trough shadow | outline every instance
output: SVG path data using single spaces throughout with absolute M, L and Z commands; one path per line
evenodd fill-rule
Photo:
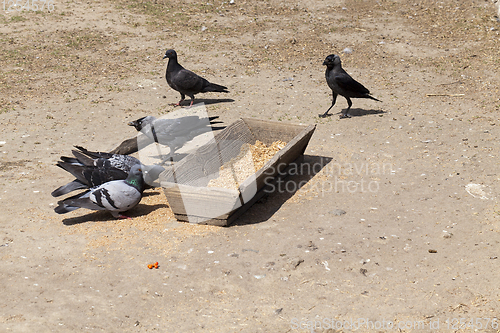
M 264 196 L 251 207 L 241 216 L 230 225 L 244 225 L 260 223 L 269 220 L 281 207 L 285 203 L 298 191 L 304 186 L 308 186 L 311 179 L 317 174 L 321 172 L 333 158 L 321 156 L 304 155 L 303 157 L 290 164 L 289 169 L 291 174 L 282 179 L 281 185 L 277 184 L 269 188 L 269 191 L 265 191 Z M 293 163 L 298 163 L 297 172 L 292 172 L 291 167 Z

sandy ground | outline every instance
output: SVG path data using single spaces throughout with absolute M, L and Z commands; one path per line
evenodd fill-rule
M 338 331 L 388 331 L 389 321 L 398 332 L 499 332 L 495 319 L 500 314 L 500 178 L 499 174 L 500 36 L 493 3 L 485 1 L 307 1 L 170 2 L 55 1 L 54 11 L 22 12 L 3 10 L 0 14 L 1 61 L 0 80 L 0 186 L 0 267 L 1 277 L 0 331 L 5 332 L 333 332 L 333 323 Z M 192 225 L 176 222 L 160 189 L 147 191 L 140 205 L 130 213 L 132 220 L 115 220 L 110 214 L 80 210 L 61 216 L 52 211 L 57 201 L 49 192 L 73 178 L 54 165 L 60 155 L 68 155 L 75 144 L 94 150 L 107 150 L 136 133 L 126 123 L 146 115 L 162 115 L 175 109 L 167 104 L 178 101 L 179 95 L 168 87 L 164 79 L 165 62 L 161 58 L 167 47 L 177 49 L 180 63 L 214 82 L 228 86 L 232 93 L 197 95 L 210 114 L 219 116 L 226 126 L 242 116 L 318 126 L 306 151 L 307 165 L 323 165 L 321 172 L 313 171 L 289 177 L 285 189 L 265 197 L 229 228 Z M 354 100 L 353 118 L 340 120 L 337 113 L 348 105 L 340 96 L 330 118 L 318 118 L 331 104 L 331 93 L 325 82 L 323 60 L 330 53 L 340 54 L 344 68 L 383 101 Z M 160 268 L 151 270 L 146 265 L 159 261 Z

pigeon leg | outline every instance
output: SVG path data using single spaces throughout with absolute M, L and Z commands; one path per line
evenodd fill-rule
M 351 118 L 351 114 L 350 116 L 349 111 L 352 105 L 352 102 L 350 98 L 346 97 L 348 104 L 348 108 L 344 111 L 346 112 L 342 112 L 341 116 L 340 114 L 340 119 L 347 118 Z
M 191 98 L 190 105 L 186 108 L 191 108 L 194 102 L 194 95 L 187 95 Z
M 181 100 L 177 103 L 172 103 L 169 105 L 177 106 L 181 106 L 181 104 L 185 99 L 185 95 L 183 94 L 181 94 Z
M 332 103 L 331 105 L 325 113 L 321 115 L 319 115 L 319 117 L 324 118 L 329 115 L 328 114 L 328 113 L 333 106 L 335 105 L 337 96 L 338 96 L 338 94 L 334 92 L 332 92 L 333 97 L 332 99 Z
M 132 218 L 121 214 L 118 212 L 113 211 L 110 213 L 114 216 L 113 217 L 120 219 L 132 219 Z

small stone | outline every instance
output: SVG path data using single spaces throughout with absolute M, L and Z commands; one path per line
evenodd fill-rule
M 336 209 L 332 211 L 331 210 L 331 214 L 338 216 L 340 216 L 346 214 L 346 212 L 344 210 L 340 209 Z
M 292 259 L 288 261 L 288 264 L 291 269 L 295 270 L 300 264 L 304 262 L 304 260 L 300 258 L 296 259 Z
M 448 239 L 452 237 L 453 235 L 453 233 L 449 232 L 444 230 L 443 233 L 443 238 Z
M 354 52 L 353 51 L 351 48 L 345 48 L 342 52 L 346 54 L 350 54 Z
M 437 253 L 437 250 L 431 249 L 429 249 L 428 252 L 431 253 Z

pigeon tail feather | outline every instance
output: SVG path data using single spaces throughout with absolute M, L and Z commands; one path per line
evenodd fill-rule
M 87 185 L 78 180 L 75 180 L 71 182 L 58 188 L 50 194 L 54 197 L 58 197 L 66 194 L 79 189 L 88 189 Z
M 229 93 L 228 88 L 224 86 L 213 83 L 208 83 L 210 84 L 205 87 L 204 86 L 203 92 L 218 92 Z

